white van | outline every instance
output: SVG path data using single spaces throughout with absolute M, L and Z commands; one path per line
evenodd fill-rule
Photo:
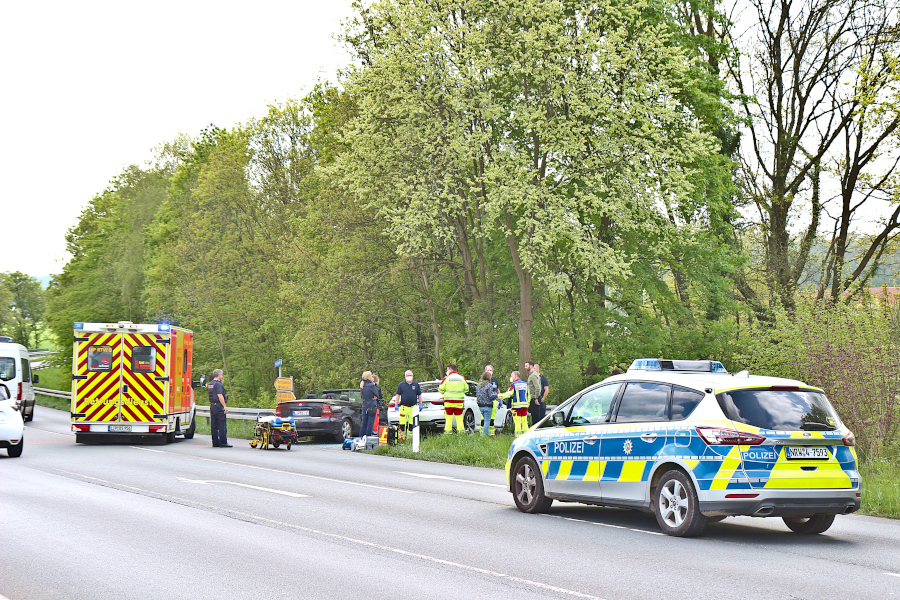
M 23 345 L 15 343 L 0 343 L 0 386 L 6 389 L 11 399 L 18 401 L 23 421 L 32 421 L 34 412 L 34 384 L 38 382 L 38 377 L 32 375 L 29 355 L 27 350 Z

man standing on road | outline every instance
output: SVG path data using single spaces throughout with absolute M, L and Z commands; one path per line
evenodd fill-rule
M 529 374 L 527 384 L 530 399 L 529 412 L 532 418 L 532 424 L 536 423 L 540 418 L 541 410 L 540 404 L 541 400 L 541 381 L 539 372 L 536 370 L 534 361 L 526 361 L 525 367 Z
M 413 422 L 413 410 L 415 406 L 421 404 L 421 392 L 419 384 L 413 378 L 413 373 L 410 369 L 405 372 L 405 381 L 399 383 L 393 401 L 398 404 L 399 411 L 400 441 L 405 441 L 407 433 L 412 430 Z
M 451 432 L 454 428 L 460 433 L 464 431 L 463 412 L 465 395 L 468 391 L 468 384 L 465 379 L 457 371 L 457 365 L 450 363 L 447 368 L 447 375 L 442 381 L 439 386 L 439 391 L 444 400 L 445 420 L 445 433 Z
M 222 383 L 223 377 L 223 372 L 220 368 L 213 371 L 213 380 L 207 386 L 209 395 L 212 444 L 213 447 L 222 447 L 227 448 L 232 447 L 227 441 L 227 430 L 226 415 L 228 411 L 227 404 L 227 393 Z
M 528 384 L 522 380 L 518 371 L 513 371 L 510 378 L 511 385 L 507 391 L 500 396 L 504 399 L 509 398 L 513 399 L 511 403 L 515 428 L 515 435 L 519 435 L 528 429 L 527 422 L 527 416 L 530 398 L 528 390 Z
M 543 419 L 546 414 L 547 406 L 547 398 L 549 394 L 549 382 L 547 377 L 541 373 L 539 364 L 534 364 L 534 370 L 539 374 L 541 382 L 541 389 L 540 406 L 541 410 L 539 418 Z

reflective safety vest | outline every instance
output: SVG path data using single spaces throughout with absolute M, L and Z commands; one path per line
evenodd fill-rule
M 468 385 L 465 379 L 459 373 L 454 371 L 447 375 L 442 381 L 439 386 L 439 392 L 442 396 L 445 402 L 456 402 L 460 403 L 464 402 L 465 395 L 468 391 Z
M 512 397 L 511 408 L 515 409 L 528 408 L 530 401 L 530 395 L 528 391 L 528 387 L 526 382 L 520 379 L 517 379 L 512 383 L 507 391 L 500 395 L 500 398 L 505 399 Z

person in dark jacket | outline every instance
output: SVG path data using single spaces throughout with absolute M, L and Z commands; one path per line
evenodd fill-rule
M 213 371 L 213 379 L 207 386 L 209 394 L 210 410 L 210 417 L 212 440 L 212 447 L 222 447 L 227 448 L 232 447 L 227 441 L 227 430 L 226 415 L 228 411 L 227 404 L 227 393 L 222 383 L 223 377 L 223 372 L 220 368 Z
M 361 389 L 362 401 L 362 412 L 360 434 L 362 436 L 369 436 L 374 435 L 374 424 L 378 403 L 378 397 L 380 391 L 374 382 L 374 377 L 371 371 L 365 371 L 362 375 Z
M 494 437 L 495 433 L 493 420 L 496 410 L 496 402 L 498 394 L 494 385 L 491 380 L 492 376 L 490 372 L 485 371 L 478 382 L 476 396 L 477 403 L 482 414 L 483 422 L 483 435 Z

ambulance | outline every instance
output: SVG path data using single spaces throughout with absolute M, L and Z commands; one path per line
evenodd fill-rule
M 193 332 L 167 324 L 137 324 L 127 321 L 113 323 L 74 323 L 73 370 L 71 416 L 72 430 L 76 435 L 76 443 L 87 443 L 113 436 L 157 436 L 162 443 L 173 442 L 178 434 L 189 440 L 194 436 L 196 408 L 191 382 L 192 366 Z

